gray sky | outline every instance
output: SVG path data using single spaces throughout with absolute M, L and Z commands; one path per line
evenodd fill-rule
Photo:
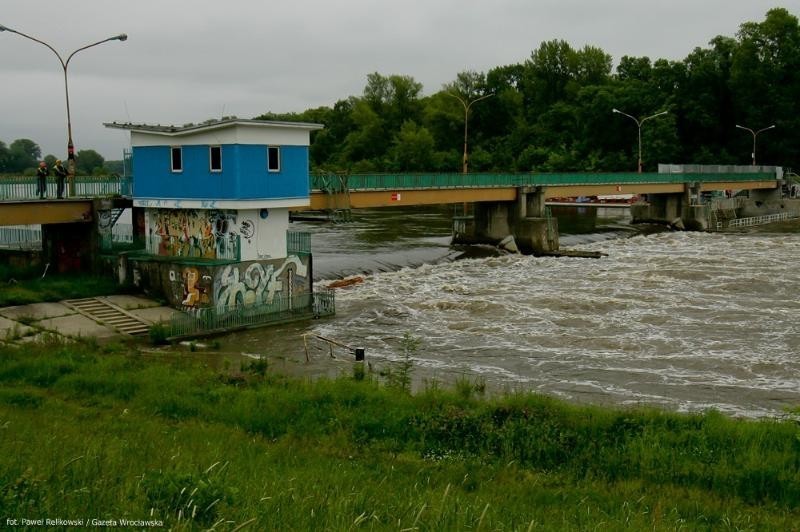
M 589 43 L 612 55 L 615 65 L 623 55 L 682 60 L 694 47 L 704 47 L 716 35 L 734 36 L 743 21 L 762 21 L 768 9 L 781 6 L 800 16 L 800 0 L 678 0 L 292 0 L 284 3 L 253 0 L 73 0 L 0 0 L 0 24 L 48 42 L 66 58 L 73 50 L 116 34 L 128 33 L 128 42 L 113 41 L 76 54 L 68 66 L 73 133 L 76 149 L 94 148 L 108 159 L 118 159 L 129 142 L 126 132 L 105 129 L 101 122 L 126 121 L 160 124 L 182 124 L 230 114 L 247 119 L 267 111 L 288 112 L 335 103 L 339 99 L 361 94 L 369 72 L 410 75 L 423 84 L 425 94 L 434 93 L 463 70 L 486 71 L 492 67 L 525 61 L 543 40 L 564 39 L 576 48 Z M 66 116 L 63 73 L 55 55 L 46 47 L 8 32 L 0 33 L 0 139 L 7 144 L 18 138 L 29 138 L 40 144 L 44 154 L 66 155 Z

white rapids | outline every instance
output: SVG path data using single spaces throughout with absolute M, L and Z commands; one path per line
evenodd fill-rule
M 654 405 L 687 412 L 714 409 L 734 415 L 759 417 L 781 415 L 787 407 L 800 405 L 800 298 L 800 232 L 735 234 L 665 233 L 591 243 L 579 248 L 607 253 L 603 259 L 541 258 L 514 255 L 440 263 L 367 276 L 365 282 L 337 292 L 337 317 L 312 327 L 316 333 L 365 348 L 371 361 L 393 361 L 401 356 L 401 339 L 406 332 L 422 340 L 413 358 L 416 377 L 451 379 L 457 375 L 479 376 L 495 389 L 528 390 L 582 402 L 625 405 Z

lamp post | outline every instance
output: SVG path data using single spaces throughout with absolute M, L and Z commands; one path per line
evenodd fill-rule
M 0 32 L 7 31 L 44 45 L 56 55 L 61 64 L 64 76 L 68 138 L 67 150 L 68 160 L 68 170 L 70 177 L 70 195 L 74 195 L 74 185 L 75 165 L 74 146 L 72 136 L 67 71 L 69 63 L 73 56 L 79 52 L 106 42 L 116 40 L 123 41 L 127 40 L 127 34 L 122 34 L 116 35 L 82 47 L 72 52 L 65 61 L 62 57 L 50 44 L 26 34 L 0 24 Z
M 756 131 L 746 127 L 737 124 L 735 127 L 741 129 L 748 131 L 752 134 L 753 138 L 753 146 L 751 155 L 752 159 L 752 165 L 756 167 L 756 138 L 759 133 L 775 128 L 777 126 L 774 124 Z
M 466 101 L 458 95 L 450 92 L 445 92 L 445 93 L 457 99 L 463 105 L 465 113 L 464 124 L 464 140 L 463 163 L 462 173 L 466 174 L 468 171 L 468 117 L 469 110 L 472 105 L 477 102 L 489 98 L 495 94 L 487 94 L 470 101 Z
M 615 113 L 620 114 L 627 117 L 631 119 L 636 123 L 638 130 L 638 173 L 642 173 L 642 147 L 641 128 L 643 123 L 648 120 L 653 118 L 667 114 L 667 111 L 663 111 L 647 117 L 640 119 L 638 119 L 633 116 L 623 112 L 613 107 L 612 112 Z

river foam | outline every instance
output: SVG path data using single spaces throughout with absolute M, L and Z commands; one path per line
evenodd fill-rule
M 800 331 L 797 320 L 800 310 L 797 289 L 800 284 L 800 233 L 711 234 L 703 233 L 662 233 L 588 243 L 579 248 L 607 253 L 603 259 L 545 258 L 512 255 L 429 264 L 369 275 L 364 283 L 337 292 L 337 318 L 315 326 L 315 332 L 365 347 L 370 358 L 376 362 L 397 360 L 402 352 L 400 340 L 406 332 L 423 341 L 414 356 L 415 369 L 428 376 L 479 375 L 494 387 L 539 391 L 577 401 L 616 404 L 651 404 L 688 412 L 713 408 L 732 414 L 751 416 L 780 415 L 785 407 L 800 405 Z

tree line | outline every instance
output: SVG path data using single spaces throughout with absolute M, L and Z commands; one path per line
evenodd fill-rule
M 313 171 L 382 172 L 461 171 L 464 136 L 465 104 L 484 97 L 469 107 L 469 171 L 561 172 L 635 171 L 637 163 L 637 123 L 611 110 L 615 108 L 638 119 L 663 111 L 667 113 L 642 124 L 644 170 L 654 171 L 658 163 L 717 164 L 751 164 L 752 134 L 736 125 L 757 130 L 775 124 L 775 128 L 757 136 L 757 163 L 795 167 L 800 155 L 800 118 L 797 105 L 800 92 L 800 29 L 797 18 L 781 7 L 769 10 L 762 22 L 744 22 L 734 37 L 718 36 L 680 61 L 623 56 L 614 70 L 611 56 L 593 45 L 577 49 L 561 39 L 543 42 L 525 62 L 492 68 L 486 72 L 463 71 L 434 94 L 424 97 L 422 85 L 409 75 L 370 74 L 362 95 L 339 100 L 332 106 L 285 114 L 265 113 L 255 118 L 323 123 L 326 128 L 313 133 L 310 158 Z
M 40 146 L 31 139 L 16 139 L 8 145 L 0 140 L 0 173 L 34 175 L 39 162 L 43 160 L 47 163 L 48 167 L 52 167 L 57 159 L 54 155 L 46 155 L 43 159 Z M 106 161 L 99 153 L 91 149 L 76 151 L 76 174 L 81 175 L 103 175 L 122 172 L 122 161 Z

